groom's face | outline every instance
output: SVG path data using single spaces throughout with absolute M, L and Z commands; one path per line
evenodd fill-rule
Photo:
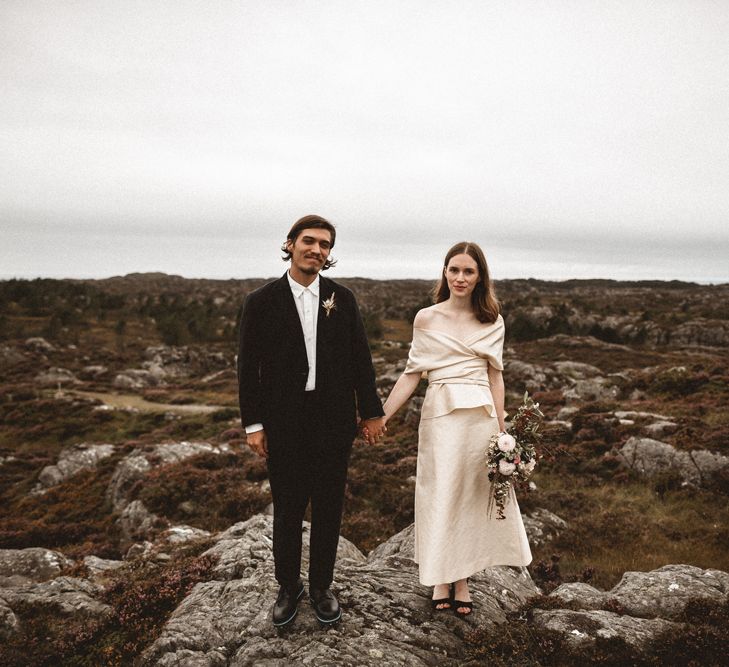
M 291 257 L 292 267 L 307 275 L 315 275 L 321 270 L 331 251 L 331 234 L 327 229 L 312 228 L 302 230 L 293 243 L 289 242 L 288 247 Z

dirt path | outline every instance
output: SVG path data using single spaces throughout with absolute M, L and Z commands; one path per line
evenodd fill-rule
M 76 391 L 70 391 L 75 395 L 96 399 L 113 408 L 128 409 L 135 409 L 141 412 L 170 412 L 183 415 L 196 414 L 207 414 L 224 408 L 224 406 L 192 404 L 182 405 L 151 402 L 137 395 L 133 395 L 98 392 Z

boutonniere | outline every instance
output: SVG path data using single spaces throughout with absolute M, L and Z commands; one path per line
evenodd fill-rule
M 322 301 L 322 306 L 326 313 L 326 317 L 329 317 L 332 311 L 336 309 L 335 297 L 335 293 L 333 291 L 331 295 L 328 299 Z

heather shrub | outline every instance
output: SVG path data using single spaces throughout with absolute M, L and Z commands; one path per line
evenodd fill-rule
M 222 530 L 239 521 L 243 521 L 264 510 L 271 501 L 270 493 L 262 491 L 259 483 L 267 474 L 264 460 L 241 453 L 202 454 L 191 457 L 182 462 L 158 467 L 152 470 L 131 489 L 131 496 L 143 501 L 150 511 L 176 522 L 183 522 L 208 530 Z
M 96 469 L 82 471 L 41 495 L 22 495 L 11 499 L 0 506 L 0 548 L 21 548 L 34 547 L 59 548 L 70 556 L 77 557 L 89 554 L 112 558 L 120 557 L 117 540 L 119 534 L 111 508 L 104 495 L 115 466 L 124 453 L 121 451 L 102 461 Z
M 682 629 L 667 631 L 655 639 L 648 648 L 648 652 L 655 664 L 660 665 L 668 664 L 687 667 L 725 665 L 729 651 L 729 601 L 719 602 L 700 600 L 690 602 L 677 621 L 685 624 Z
M 509 615 L 509 620 L 506 624 L 482 626 L 466 634 L 468 657 L 480 664 L 487 664 L 491 667 L 511 667 L 515 666 L 532 667 L 542 666 L 567 667 L 583 667 L 587 665 L 603 665 L 607 667 L 620 667 L 656 665 L 659 663 L 647 662 L 629 645 L 619 638 L 597 638 L 593 644 L 585 646 L 574 646 L 558 632 L 532 625 L 528 608 L 525 612 Z M 595 629 L 583 626 L 583 630 Z
M 648 390 L 655 393 L 668 395 L 670 397 L 682 397 L 695 393 L 710 380 L 708 376 L 705 372 L 693 372 L 682 366 L 668 369 L 661 372 L 655 376 L 648 386 Z
M 197 583 L 209 580 L 215 561 L 214 557 L 197 555 L 210 546 L 210 542 L 200 542 L 182 549 L 166 564 L 157 563 L 153 557 L 133 561 L 110 574 L 111 579 L 101 599 L 112 608 L 107 616 L 71 620 L 58 614 L 56 610 L 31 604 L 13 606 L 20 617 L 22 631 L 5 641 L 0 647 L 1 664 L 10 666 L 43 665 L 72 665 L 87 667 L 102 665 L 131 665 L 139 655 L 158 635 L 167 618 Z

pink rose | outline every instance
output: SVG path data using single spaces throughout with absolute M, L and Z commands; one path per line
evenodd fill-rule
M 502 433 L 498 438 L 497 445 L 499 449 L 503 452 L 509 452 L 513 450 L 516 446 L 516 442 L 514 438 L 510 435 L 506 433 Z

